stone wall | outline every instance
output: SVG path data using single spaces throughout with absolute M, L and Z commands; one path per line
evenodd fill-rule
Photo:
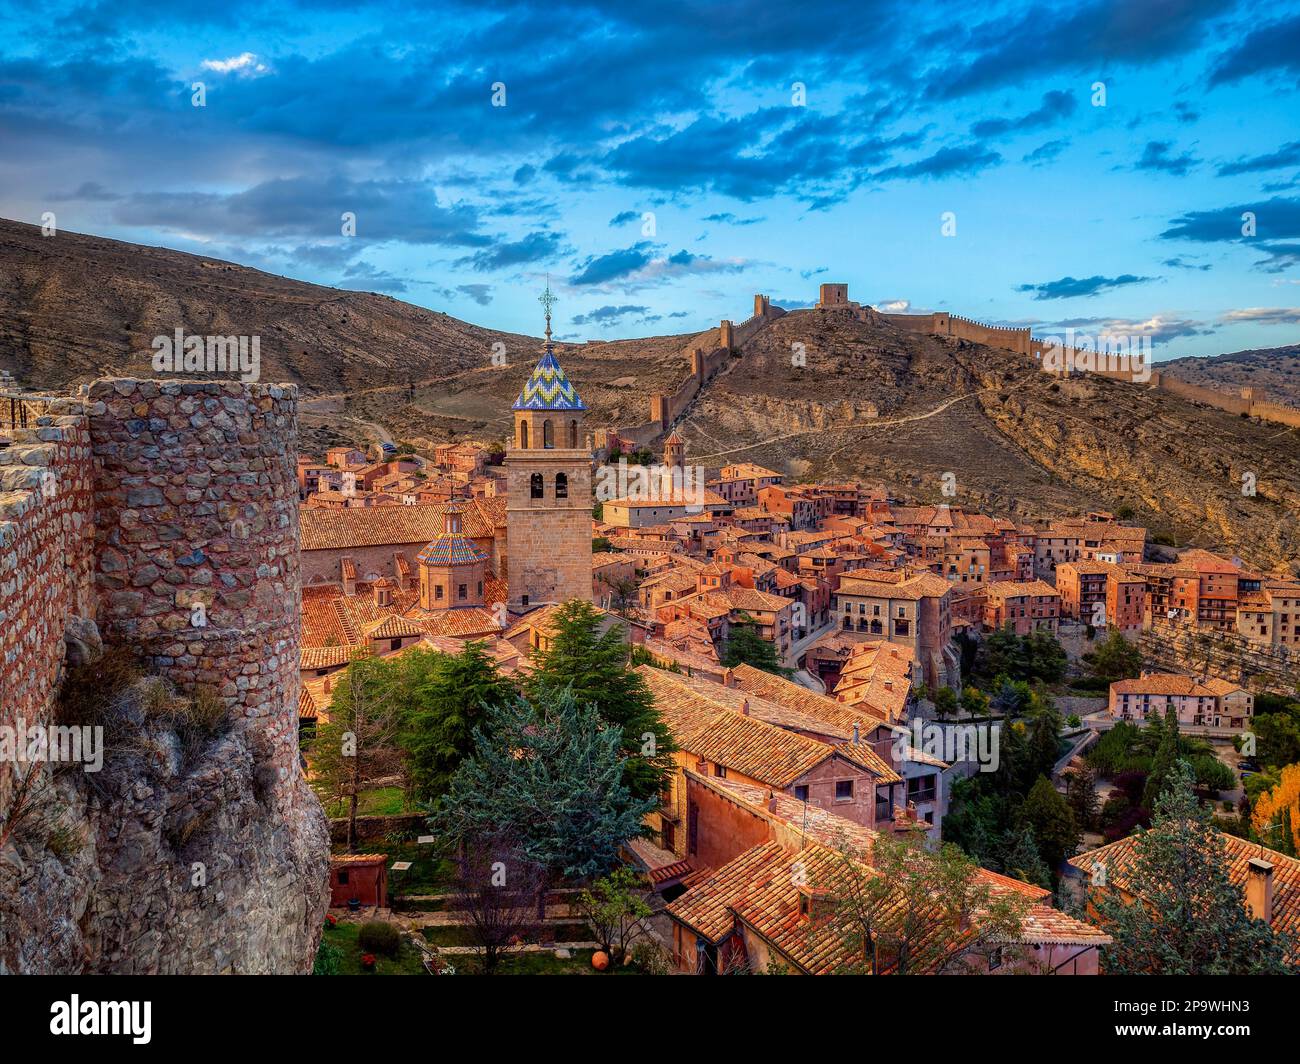
M 69 616 L 92 616 L 94 609 L 91 589 L 92 483 L 89 422 L 80 404 L 55 400 L 34 402 L 28 427 L 4 431 L 13 444 L 0 450 L 0 725 L 14 727 L 20 718 L 28 726 L 48 724 L 64 663 L 64 626 Z M 0 765 L 0 810 L 6 809 L 14 768 L 7 762 Z

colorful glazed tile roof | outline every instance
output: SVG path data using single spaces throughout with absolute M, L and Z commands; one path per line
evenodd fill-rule
M 586 406 L 565 374 L 548 345 L 547 349 L 531 374 L 513 408 L 515 410 L 585 410 Z
M 417 561 L 423 564 L 435 566 L 466 565 L 486 562 L 489 557 L 487 553 L 477 547 L 470 539 L 459 533 L 443 533 L 427 544 L 417 555 Z

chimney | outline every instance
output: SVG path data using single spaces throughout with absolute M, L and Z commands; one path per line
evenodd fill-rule
M 749 700 L 746 698 L 742 700 L 741 709 L 741 713 L 746 716 L 750 715 L 750 705 Z
M 893 687 L 893 679 L 885 679 L 884 684 L 885 690 L 892 691 Z
M 860 741 L 860 731 L 858 722 L 854 722 L 852 726 L 852 744 L 855 746 L 859 745 Z
M 769 797 L 767 805 L 768 811 L 774 813 L 777 811 L 777 799 L 774 794 Z
M 1248 861 L 1248 871 L 1246 887 L 1246 903 L 1253 917 L 1271 925 L 1273 914 L 1273 878 L 1274 864 L 1261 858 L 1253 858 Z
M 331 677 L 327 675 L 324 679 L 323 688 L 324 693 L 330 693 L 333 685 Z
M 735 686 L 734 673 L 733 669 L 730 668 L 726 668 L 723 673 L 722 680 L 724 687 L 730 688 Z

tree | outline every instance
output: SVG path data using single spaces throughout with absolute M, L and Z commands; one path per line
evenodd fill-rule
M 1300 853 L 1300 764 L 1293 764 L 1283 768 L 1276 786 L 1258 797 L 1255 802 L 1251 818 L 1251 825 L 1255 835 L 1263 844 L 1293 857 Z
M 496 661 L 488 654 L 484 642 L 471 642 L 458 654 L 445 654 L 430 650 L 414 649 L 391 661 L 397 673 L 395 682 L 402 711 L 401 744 L 405 753 L 408 793 L 428 803 L 444 793 L 461 762 L 474 751 L 474 730 L 482 725 L 489 707 L 507 704 L 518 695 L 514 684 L 500 674 Z
M 1010 877 L 1048 889 L 1052 886 L 1051 870 L 1041 856 L 1039 845 L 1029 824 L 1023 824 L 1017 829 L 1009 829 L 1001 841 L 1002 857 L 1000 862 L 1002 872 Z
M 505 956 L 519 947 L 540 925 L 538 898 L 544 897 L 545 877 L 542 867 L 524 856 L 502 836 L 494 840 L 479 840 L 466 846 L 458 862 L 458 870 L 452 885 L 455 907 L 465 914 L 464 926 L 468 929 L 473 945 L 478 946 L 483 975 L 493 975 Z
M 932 694 L 931 699 L 934 705 L 936 715 L 941 718 L 947 718 L 953 716 L 958 711 L 958 699 L 956 693 L 949 687 L 944 686 L 936 689 Z
M 1066 802 L 1075 816 L 1077 824 L 1081 830 L 1092 830 L 1096 825 L 1100 810 L 1100 803 L 1096 790 L 1096 774 L 1090 765 L 1085 762 L 1081 762 L 1065 773 L 1066 787 Z
M 634 942 L 650 933 L 646 921 L 653 913 L 646 901 L 646 891 L 642 877 L 625 865 L 598 880 L 589 889 L 585 889 L 578 895 L 577 906 L 591 927 L 596 940 L 614 963 L 620 963 L 629 956 Z
M 1111 628 L 1108 632 L 1107 638 L 1092 651 L 1090 664 L 1093 675 L 1108 684 L 1127 679 L 1136 678 L 1140 675 L 1142 666 L 1142 655 L 1137 645 L 1127 640 L 1119 629 Z
M 873 843 L 869 857 L 846 848 L 824 883 L 813 884 L 826 892 L 830 908 L 828 930 L 839 938 L 846 960 L 837 970 L 849 974 L 941 974 L 977 970 L 979 960 L 1020 935 L 1027 900 L 1010 892 L 992 892 L 976 864 L 955 846 L 946 843 L 931 853 L 920 840 L 879 836 Z
M 335 690 L 328 721 L 319 725 L 309 753 L 313 785 L 324 801 L 347 800 L 347 853 L 357 853 L 356 821 L 360 794 L 377 779 L 397 773 L 401 766 L 401 752 L 397 740 L 400 729 L 399 715 L 389 672 L 378 659 L 364 657 L 351 662 Z
M 458 768 L 431 824 L 450 846 L 507 846 L 543 868 L 548 878 L 581 879 L 609 872 L 618 862 L 619 849 L 629 839 L 644 832 L 643 817 L 659 805 L 659 797 L 637 798 L 627 787 L 618 729 L 604 723 L 591 705 L 578 703 L 568 690 L 489 709 L 487 723 L 475 731 L 475 753 Z
M 601 635 L 602 614 L 589 603 L 574 599 L 560 607 L 553 616 L 554 634 L 549 648 L 534 653 L 534 669 L 526 684 L 527 696 L 538 704 L 552 704 L 562 691 L 571 691 L 574 703 L 593 707 L 601 720 L 617 729 L 625 760 L 625 782 L 638 800 L 658 796 L 666 785 L 675 743 L 660 718 L 651 693 L 642 676 L 629 667 L 629 652 L 623 624 L 613 624 Z
M 1046 776 L 1040 776 L 1029 792 L 1020 813 L 1022 825 L 1029 825 L 1038 844 L 1039 852 L 1054 875 L 1063 860 L 1074 853 L 1080 834 L 1074 814 Z
M 1156 807 L 1156 800 L 1168 785 L 1173 775 L 1175 766 L 1181 757 L 1180 734 L 1176 713 L 1172 707 L 1167 705 L 1162 724 L 1158 724 L 1159 716 L 1152 720 L 1149 727 L 1155 731 L 1158 741 L 1151 772 L 1147 780 L 1142 802 L 1143 806 L 1154 811 Z
M 977 687 L 967 686 L 964 690 L 961 697 L 962 707 L 972 716 L 981 717 L 987 714 L 989 710 L 989 697 Z
M 1249 914 L 1242 889 L 1231 881 L 1223 836 L 1210 825 L 1209 816 L 1194 796 L 1191 766 L 1181 761 L 1174 766 L 1169 785 L 1159 796 L 1152 827 L 1138 836 L 1123 870 L 1123 892 L 1111 888 L 1118 871 L 1100 866 L 1093 869 L 1090 899 L 1101 926 L 1115 941 L 1103 949 L 1104 969 L 1113 974 L 1207 975 L 1284 974 L 1294 971 L 1286 959 L 1295 942 Z
M 1042 629 L 1035 629 L 1023 637 L 1029 677 L 1047 683 L 1057 683 L 1064 677 L 1068 659 L 1063 647 L 1052 633 Z
M 788 677 L 793 671 L 781 666 L 774 644 L 762 638 L 755 623 L 746 615 L 742 614 L 741 619 L 731 626 L 730 636 L 724 646 L 721 662 L 725 667 L 734 667 L 742 663 L 767 672 Z

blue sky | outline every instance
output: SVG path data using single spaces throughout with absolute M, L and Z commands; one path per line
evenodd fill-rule
M 61 228 L 218 256 L 313 282 L 386 293 L 494 328 L 540 333 L 537 294 L 548 272 L 559 297 L 555 333 L 565 339 L 685 332 L 749 314 L 756 291 L 787 307 L 810 304 L 821 281 L 847 281 L 853 298 L 891 309 L 945 310 L 992 322 L 1151 335 L 1157 359 L 1300 342 L 1300 5 L 1199 0 L 1095 0 L 1058 4 L 772 3 L 531 3 L 406 5 L 192 0 L 26 4 L 2 0 L 0 17 L 0 215 L 35 222 L 52 210 Z M 342 235 L 343 212 L 356 214 L 356 236 Z M 1242 235 L 1243 212 L 1254 212 L 1255 235 Z M 205 107 L 192 106 L 194 83 L 204 84 Z M 944 213 L 955 214 L 955 236 L 942 235 Z

